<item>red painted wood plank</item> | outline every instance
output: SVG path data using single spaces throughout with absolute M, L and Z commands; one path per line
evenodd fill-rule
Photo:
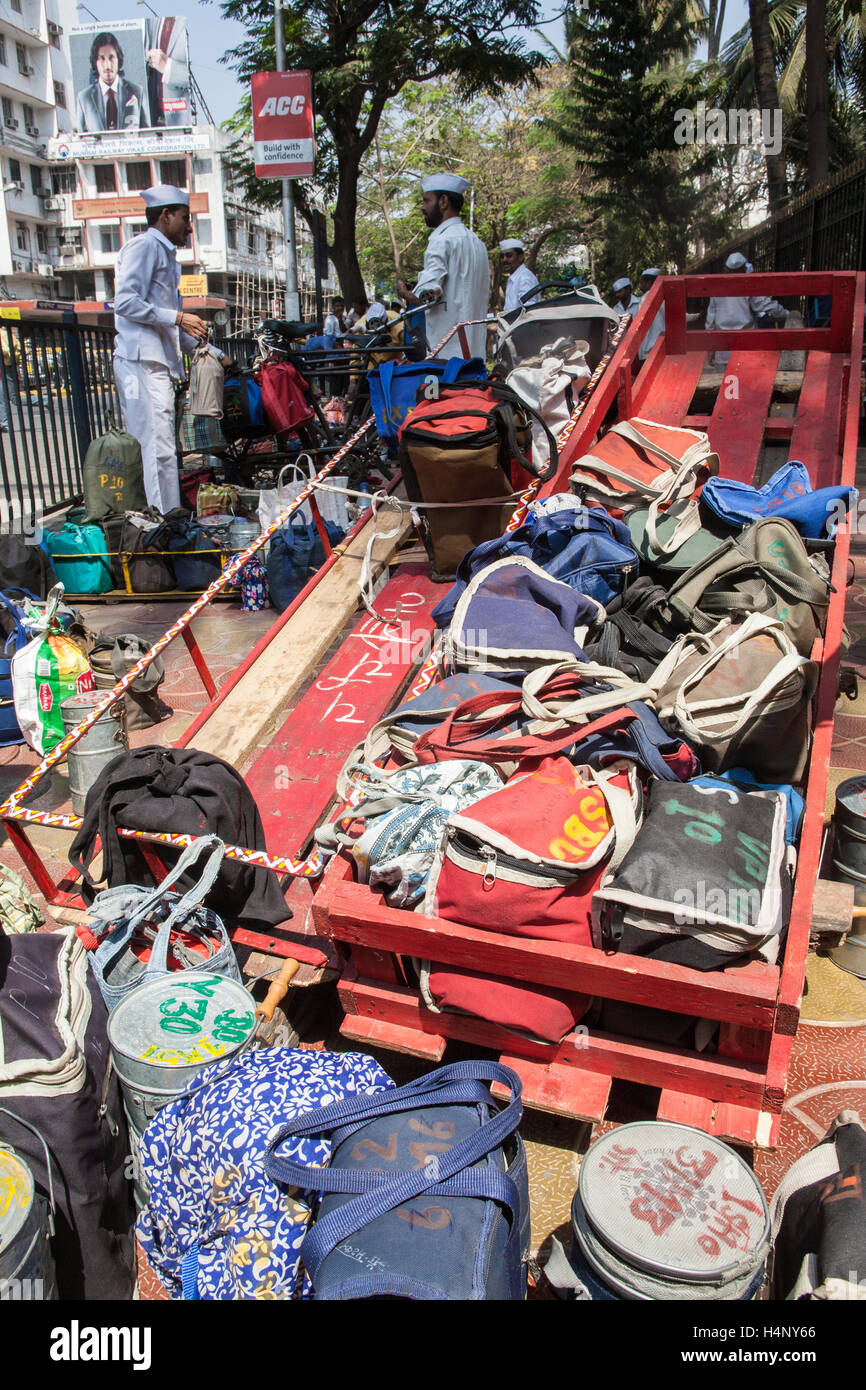
M 815 329 L 747 329 L 733 330 L 715 329 L 711 330 L 697 329 L 686 331 L 685 346 L 688 351 L 720 351 L 742 349 L 753 351 L 766 349 L 779 351 L 783 350 L 832 351 L 832 334 L 829 328 Z
M 772 1028 L 777 988 L 775 972 L 764 979 L 731 978 L 724 972 L 699 972 L 679 966 L 626 956 L 609 956 L 593 948 L 514 937 L 389 908 L 365 886 L 332 879 L 331 890 L 323 903 L 319 892 L 313 905 L 317 931 L 343 942 L 382 949 L 564 989 L 768 1029 Z M 340 872 L 349 866 L 334 864 L 326 876 Z
M 431 582 L 425 565 L 406 565 L 390 580 L 376 600 L 376 610 L 389 620 L 388 626 L 365 613 L 290 714 L 245 778 L 262 814 L 268 851 L 276 855 L 294 855 L 301 851 L 333 800 L 336 778 L 350 752 L 403 689 L 416 664 L 418 653 L 434 627 L 429 611 L 442 594 L 442 587 Z
M 678 426 L 687 413 L 706 361 L 706 352 L 691 352 L 678 356 L 665 356 L 644 397 L 639 390 L 635 394 L 635 413 L 641 417 L 661 424 Z
M 788 457 L 792 460 L 801 460 L 807 467 L 813 486 L 819 488 L 838 481 L 840 473 L 840 441 L 842 432 L 841 409 L 841 391 L 844 362 L 842 356 L 823 352 L 813 352 L 808 355 L 803 383 L 800 393 Z
M 731 354 L 716 401 L 708 432 L 713 449 L 719 454 L 721 475 L 750 485 L 754 479 L 779 361 L 779 351 L 739 351 Z
M 517 1073 L 523 1085 L 523 1102 L 530 1108 L 595 1123 L 603 1119 L 606 1111 L 612 1079 L 608 1076 L 552 1063 L 547 1065 L 509 1054 L 501 1054 L 499 1061 Z M 500 1099 L 508 1099 L 508 1088 L 494 1081 L 491 1086 L 492 1093 Z
M 437 1065 L 442 1060 L 446 1046 L 446 1039 L 436 1034 L 426 1034 L 416 1029 L 402 1027 L 385 1021 L 347 1014 L 340 1027 L 341 1036 L 365 1047 L 378 1046 L 408 1054 Z
M 765 1068 L 756 1065 L 590 1031 L 586 1034 L 568 1036 L 557 1048 L 527 1039 L 489 1022 L 457 1013 L 434 1013 L 424 1006 L 416 990 L 362 980 L 340 986 L 341 997 L 350 995 L 352 1012 L 402 1027 L 445 1036 L 505 1054 L 630 1081 L 706 1097 L 719 1102 L 758 1107 L 763 1101 L 765 1089 Z
M 715 1101 L 665 1089 L 661 1092 L 657 1112 L 657 1119 L 696 1127 L 723 1141 L 755 1148 L 773 1148 L 777 1145 L 781 1114 L 763 1111 L 755 1107 Z

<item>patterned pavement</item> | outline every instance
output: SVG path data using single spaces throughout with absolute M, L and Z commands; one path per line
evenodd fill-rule
M 828 956 L 812 954 L 809 959 L 804 1009 L 794 1049 L 789 1090 L 777 1151 L 756 1155 L 756 1171 L 769 1196 L 792 1161 L 819 1139 L 840 1110 L 851 1107 L 866 1116 L 866 984 L 839 969 Z M 551 1234 L 567 1237 L 571 1204 L 581 1157 L 592 1137 L 589 1125 L 529 1112 L 522 1128 L 529 1157 L 534 1252 L 542 1251 Z M 857 700 L 840 699 L 835 720 L 827 814 L 832 813 L 836 784 L 847 776 L 866 770 L 866 538 L 864 534 L 852 542 L 853 573 L 845 613 L 852 644 L 844 660 L 861 678 Z M 194 623 L 194 633 L 219 688 L 273 621 L 275 613 L 245 614 L 237 601 L 212 605 Z M 132 735 L 133 743 L 172 743 L 206 703 L 206 694 L 182 641 L 177 641 L 165 652 L 166 680 L 159 693 L 173 708 L 172 717 L 155 729 Z M 183 612 L 183 604 L 145 602 L 81 606 L 87 622 L 101 633 L 134 632 L 155 638 Z M 615 1083 L 605 1125 L 654 1116 L 657 1093 L 646 1088 Z M 30 833 L 54 877 L 62 876 L 70 834 L 36 826 Z M 5 796 L 35 765 L 34 756 L 25 748 L 0 750 L 0 791 Z M 66 801 L 66 773 L 58 770 L 32 803 L 41 807 L 59 806 Z M 422 1069 L 411 1059 L 379 1050 L 378 1059 L 399 1083 Z M 146 1299 L 165 1297 L 150 1272 L 144 1271 L 139 1295 Z M 305 1045 L 341 1047 L 339 1035 L 325 1027 L 321 1037 L 308 1036 Z M 0 862 L 21 870 L 19 858 L 5 837 L 0 840 Z

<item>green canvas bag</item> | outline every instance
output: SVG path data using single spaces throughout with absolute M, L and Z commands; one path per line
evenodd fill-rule
M 756 611 L 778 619 L 799 653 L 809 657 L 815 638 L 822 632 L 832 590 L 825 560 L 820 556 L 809 557 L 799 533 L 789 521 L 768 517 L 751 525 L 679 576 L 653 615 L 652 625 L 668 624 L 678 631 L 707 633 L 724 618 L 741 619 Z
M 86 454 L 82 470 L 85 515 L 88 521 L 100 521 L 108 517 L 121 516 L 128 510 L 142 510 L 148 505 L 144 486 L 141 449 L 139 442 L 131 435 L 116 426 L 112 421 L 106 432 L 91 442 Z

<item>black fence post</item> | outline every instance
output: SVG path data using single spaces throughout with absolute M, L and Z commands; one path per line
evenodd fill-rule
M 70 387 L 72 415 L 79 455 L 80 464 L 82 464 L 92 439 L 87 406 L 87 390 L 78 323 L 73 310 L 63 310 L 62 320 Z

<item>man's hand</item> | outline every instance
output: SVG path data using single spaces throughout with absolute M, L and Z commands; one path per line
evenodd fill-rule
M 405 301 L 410 293 L 408 285 L 403 278 L 398 277 L 396 281 L 396 287 L 398 296 Z
M 164 74 L 167 66 L 168 60 L 166 53 L 158 48 L 154 48 L 148 51 L 147 58 L 148 64 L 162 74 Z
M 209 335 L 209 328 L 206 322 L 196 315 L 180 311 L 177 317 L 177 326 L 184 332 L 199 342 L 205 342 Z

